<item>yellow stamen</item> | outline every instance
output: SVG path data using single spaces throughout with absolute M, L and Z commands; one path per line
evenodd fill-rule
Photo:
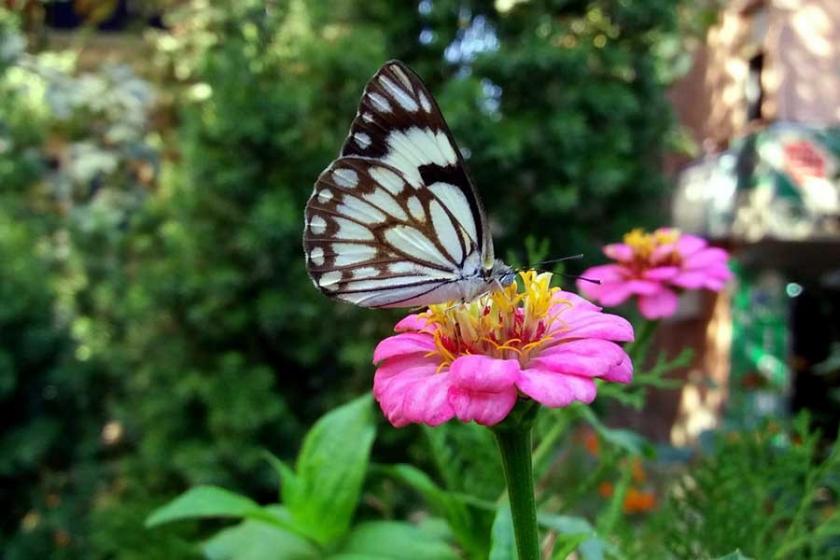
M 648 264 L 655 250 L 662 246 L 671 245 L 677 242 L 681 235 L 680 230 L 673 228 L 660 228 L 651 233 L 647 233 L 640 228 L 636 228 L 624 235 L 623 242 L 633 250 L 634 261 L 640 264 Z M 667 256 L 666 260 L 679 260 L 678 252 L 674 251 Z
M 558 288 L 550 287 L 552 274 L 529 270 L 520 273 L 518 282 L 494 291 L 466 304 L 449 303 L 431 306 L 425 315 L 429 323 L 437 326 L 434 332 L 435 346 L 433 353 L 438 355 L 442 362 L 439 372 L 459 356 L 469 354 L 479 354 L 502 358 L 517 357 L 524 366 L 528 362 L 531 353 L 549 340 L 552 326 L 560 314 L 554 306 L 564 303 L 570 307 L 572 302 L 563 302 L 555 298 Z

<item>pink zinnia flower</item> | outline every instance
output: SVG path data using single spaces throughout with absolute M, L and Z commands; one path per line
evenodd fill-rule
M 581 276 L 599 280 L 601 285 L 582 281 L 578 281 L 578 288 L 583 294 L 608 307 L 616 306 L 637 295 L 639 309 L 642 315 L 651 320 L 670 316 L 677 310 L 678 294 L 684 290 L 704 289 L 719 291 L 732 276 L 727 264 L 728 254 L 723 249 L 710 247 L 704 239 L 669 228 L 661 228 L 649 234 L 637 229 L 625 235 L 623 242 L 605 246 L 603 252 L 617 263 L 592 267 L 584 272 Z
M 633 340 L 633 328 L 624 318 L 600 312 L 600 308 L 574 294 L 550 287 L 551 274 L 529 271 L 520 274 L 524 290 L 520 292 L 516 283 L 465 304 L 432 305 L 426 312 L 407 316 L 394 327 L 398 334 L 381 341 L 374 352 L 374 363 L 378 365 L 374 381 L 374 394 L 389 421 L 398 427 L 413 423 L 438 425 L 453 418 L 492 426 L 504 419 L 520 397 L 529 397 L 548 407 L 564 407 L 575 401 L 590 403 L 596 396 L 595 378 L 624 383 L 632 381 L 632 365 L 628 356 L 614 341 L 624 342 Z

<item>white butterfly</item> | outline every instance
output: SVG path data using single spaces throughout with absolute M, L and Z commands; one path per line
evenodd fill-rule
M 304 247 L 308 272 L 315 286 L 327 295 L 365 307 L 414 307 L 456 300 L 466 301 L 514 281 L 515 271 L 496 258 L 483 206 L 466 172 L 463 159 L 435 101 L 418 76 L 400 61 L 390 61 L 380 68 L 367 85 L 341 154 L 319 177 L 305 210 Z

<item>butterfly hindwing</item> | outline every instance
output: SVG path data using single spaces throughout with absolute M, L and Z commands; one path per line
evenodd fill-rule
M 328 295 L 365 307 L 409 307 L 462 298 L 481 280 L 481 269 L 492 259 L 492 244 L 482 206 L 464 168 L 463 160 L 438 107 L 418 76 L 402 63 L 394 61 L 385 64 L 369 81 L 339 158 L 320 175 L 306 208 L 304 240 L 308 271 L 315 285 Z
M 414 189 L 399 170 L 382 162 L 359 157 L 343 157 L 333 162 L 320 176 L 306 209 L 306 226 L 304 241 L 308 270 L 316 286 L 328 295 L 369 307 L 421 305 L 419 298 L 435 299 L 434 291 L 446 284 L 451 291 L 465 266 L 477 267 L 480 258 L 476 241 L 478 232 L 469 212 L 462 223 L 452 208 L 465 212 L 467 205 L 458 189 L 441 187 Z

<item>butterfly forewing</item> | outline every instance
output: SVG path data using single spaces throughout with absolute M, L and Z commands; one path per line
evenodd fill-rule
M 470 205 L 470 212 L 480 229 L 479 248 L 492 261 L 492 244 L 481 201 L 468 175 L 458 147 L 434 98 L 414 71 L 399 61 L 390 61 L 381 68 L 367 84 L 349 134 L 341 150 L 342 157 L 352 155 L 377 159 L 389 163 L 403 172 L 411 185 L 419 188 L 440 183 L 453 186 L 461 191 Z
M 306 209 L 306 227 L 304 239 L 308 271 L 316 286 L 327 294 L 365 307 L 406 307 L 436 303 L 461 297 L 464 278 L 476 278 L 484 262 L 492 261 L 492 250 L 483 210 L 465 171 L 461 157 L 437 105 L 416 74 L 399 62 L 389 62 L 378 71 L 368 84 L 340 156 L 320 175 Z

